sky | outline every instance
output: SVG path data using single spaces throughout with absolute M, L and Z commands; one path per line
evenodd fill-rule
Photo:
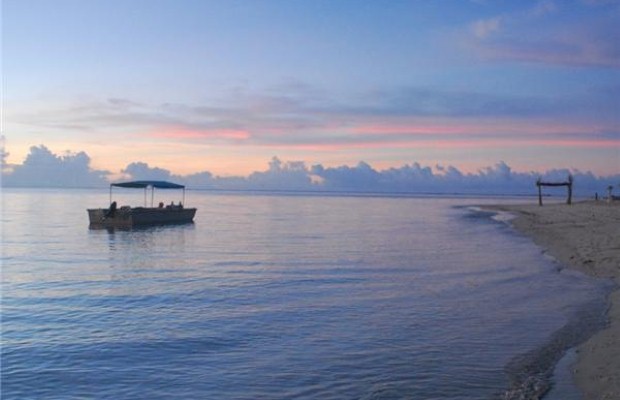
M 83 169 L 84 177 L 112 179 L 133 176 L 129 171 L 159 169 L 174 177 L 249 179 L 256 173 L 274 171 L 274 159 L 280 163 L 276 171 L 303 169 L 310 178 L 324 181 L 326 171 L 350 171 L 367 166 L 373 171 L 405 171 L 407 167 L 429 168 L 432 175 L 445 177 L 449 171 L 478 176 L 504 168 L 528 175 L 565 170 L 601 177 L 620 175 L 620 1 L 606 0 L 487 0 L 402 1 L 296 0 L 104 0 L 2 0 L 2 137 L 7 155 L 3 159 L 9 173 L 35 166 L 65 162 Z M 37 157 L 52 163 L 36 163 Z

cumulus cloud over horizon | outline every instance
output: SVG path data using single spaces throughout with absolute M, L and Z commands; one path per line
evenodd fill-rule
M 214 176 L 209 170 L 187 175 L 176 175 L 171 171 L 139 161 L 128 164 L 121 172 L 127 180 L 169 180 L 182 183 L 194 189 L 243 190 L 337 191 L 395 193 L 533 194 L 535 190 L 534 183 L 538 177 L 553 181 L 564 181 L 570 173 L 575 178 L 575 193 L 583 195 L 591 195 L 596 192 L 603 193 L 608 186 L 620 185 L 620 173 L 609 176 L 596 176 L 592 173 L 571 169 L 555 169 L 542 172 L 531 171 L 523 172 L 514 171 L 507 163 L 501 161 L 472 173 L 466 173 L 451 165 L 424 166 L 416 162 L 382 170 L 378 170 L 362 160 L 355 166 L 326 167 L 320 164 L 308 166 L 302 161 L 283 161 L 273 156 L 265 171 L 256 171 L 247 176 L 226 177 Z M 30 153 L 22 164 L 9 167 L 3 163 L 2 186 L 7 187 L 103 187 L 110 183 L 113 175 L 110 171 L 92 169 L 89 156 L 84 152 L 67 152 L 63 155 L 56 155 L 43 145 L 30 147 Z
M 90 165 L 91 158 L 83 151 L 75 153 L 67 152 L 63 155 L 56 155 L 45 146 L 31 146 L 30 152 L 22 164 L 10 167 L 5 164 L 5 157 L 2 158 L 2 186 L 13 187 L 92 187 L 106 185 L 109 172 L 101 170 L 92 169 Z

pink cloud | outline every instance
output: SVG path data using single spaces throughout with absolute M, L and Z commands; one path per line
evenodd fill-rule
M 620 140 L 569 140 L 560 140 L 543 140 L 537 141 L 532 144 L 538 144 L 547 146 L 551 147 L 556 146 L 562 147 L 589 148 L 604 148 L 615 147 L 620 148 Z
M 504 119 L 484 120 L 444 120 L 439 123 L 429 121 L 393 123 L 371 123 L 351 127 L 346 130 L 351 134 L 368 135 L 388 135 L 421 136 L 462 135 L 479 135 L 510 138 L 515 136 L 520 137 L 524 135 L 532 136 L 539 135 L 569 135 L 582 134 L 586 132 L 602 132 L 610 129 L 605 126 L 582 123 L 560 124 L 554 121 L 544 121 L 538 120 L 524 121 Z
M 354 134 L 379 134 L 426 135 L 449 134 L 463 133 L 467 131 L 464 126 L 446 125 L 416 124 L 393 124 L 373 124 L 356 126 L 349 128 L 349 131 Z
M 445 119 L 417 118 L 412 120 L 397 120 L 369 121 L 347 126 L 322 127 L 307 131 L 269 132 L 258 132 L 242 129 L 210 128 L 162 127 L 149 132 L 144 136 L 179 141 L 230 144 L 282 151 L 293 150 L 317 152 L 331 152 L 370 149 L 498 149 L 513 147 L 525 148 L 540 147 L 569 147 L 594 149 L 620 145 L 618 140 L 602 137 L 597 137 L 599 132 L 606 132 L 605 126 L 558 123 L 554 121 L 499 119 L 490 120 L 480 119 Z
M 250 139 L 251 135 L 247 130 L 229 129 L 218 129 L 220 128 L 212 129 L 191 129 L 180 127 L 175 127 L 171 128 L 161 128 L 153 132 L 146 133 L 149 137 L 171 139 L 219 139 L 242 140 Z
M 494 149 L 516 147 L 562 147 L 566 147 L 599 149 L 611 147 L 620 147 L 620 140 L 603 139 L 599 140 L 576 138 L 547 138 L 543 137 L 537 138 L 529 136 L 518 138 L 509 137 L 503 138 L 475 138 L 469 139 L 465 138 L 435 138 L 427 136 L 408 138 L 390 136 L 382 140 L 375 137 L 364 140 L 364 138 L 344 138 L 340 141 L 335 143 L 267 143 L 260 146 L 275 149 L 290 149 L 325 152 L 360 149 L 384 149 L 388 148 L 397 149 L 433 148 L 438 149 Z

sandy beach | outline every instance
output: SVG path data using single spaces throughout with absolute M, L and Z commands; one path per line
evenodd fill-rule
M 517 216 L 511 223 L 517 230 L 530 237 L 550 255 L 554 257 L 567 267 L 573 268 L 595 277 L 612 279 L 620 286 L 620 202 L 608 203 L 604 201 L 586 201 L 571 205 L 561 204 L 551 204 L 540 207 L 536 204 L 526 205 L 514 205 L 487 207 L 491 209 L 507 211 Z M 585 399 L 620 399 L 620 290 L 616 289 L 610 296 L 609 325 L 577 348 L 578 360 L 574 368 L 575 380 L 582 391 Z

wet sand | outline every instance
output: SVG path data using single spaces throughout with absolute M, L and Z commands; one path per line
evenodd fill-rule
M 573 268 L 595 277 L 612 279 L 620 286 L 620 201 L 609 203 L 602 201 L 586 201 L 571 205 L 561 204 L 551 204 L 541 207 L 536 204 L 528 205 L 503 205 L 484 208 L 511 212 L 517 217 L 511 222 L 517 230 L 532 238 L 534 242 L 542 247 L 552 256 L 568 267 Z M 610 294 L 609 325 L 577 348 L 578 360 L 574 368 L 575 381 L 583 393 L 585 399 L 620 399 L 620 288 Z

